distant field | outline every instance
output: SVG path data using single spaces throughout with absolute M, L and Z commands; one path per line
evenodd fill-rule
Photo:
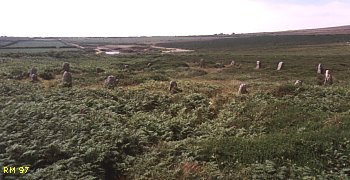
M 232 38 L 235 36 L 186 36 L 188 37 L 182 36 L 155 36 L 153 37 L 66 37 L 60 38 L 64 41 L 77 44 L 84 46 L 89 45 L 99 45 L 114 44 L 118 45 L 119 44 L 152 44 L 170 42 L 196 41 L 209 40 L 227 38 Z
M 80 51 L 79 49 L 75 48 L 51 48 L 43 47 L 39 47 L 37 48 L 15 48 L 1 49 L 0 47 L 0 53 L 36 53 L 49 52 L 53 51 L 55 52 L 72 51 Z
M 56 40 L 28 40 L 24 41 L 18 41 L 15 43 L 5 47 L 8 48 L 37 48 L 46 47 L 50 47 L 59 48 L 66 47 L 68 46 L 64 43 Z
M 346 26 L 330 27 L 322 28 L 310 29 L 294 30 L 275 32 L 268 32 L 254 33 L 250 33 L 250 35 L 329 35 L 350 34 L 350 26 L 348 25 Z
M 37 52 L 58 51 L 66 51 L 79 50 L 74 46 L 70 45 L 62 41 L 57 39 L 39 38 L 7 38 L 1 37 L 0 40 L 0 52 L 28 52 L 28 53 L 33 52 Z
M 11 43 L 13 41 L 8 41 L 2 40 L 4 41 L 0 41 L 0 47 L 5 46 Z
M 168 47 L 172 47 L 192 49 L 207 50 L 211 49 L 232 50 L 252 48 L 259 48 L 257 49 L 267 48 L 268 49 L 281 47 L 284 48 L 292 46 L 309 45 L 314 45 L 334 43 L 350 43 L 350 35 L 296 35 L 274 36 L 266 35 L 264 36 L 255 36 L 235 38 L 218 39 L 205 41 L 198 41 L 178 42 L 160 43 L 157 45 Z

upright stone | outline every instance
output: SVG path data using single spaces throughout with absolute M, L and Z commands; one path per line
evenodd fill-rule
M 152 66 L 152 63 L 148 63 L 147 66 L 148 68 Z
M 29 76 L 31 76 L 33 74 L 37 75 L 37 70 L 34 66 L 29 72 Z
M 294 84 L 296 86 L 302 86 L 303 82 L 302 80 L 296 80 Z
M 246 84 L 245 83 L 241 83 L 243 84 L 240 84 L 238 92 L 238 94 L 247 94 L 248 93 Z
M 204 59 L 201 59 L 199 63 L 200 67 L 200 68 L 204 68 L 205 67 L 205 63 Z
M 230 64 L 230 66 L 235 66 L 235 61 L 233 59 Z
M 320 64 L 322 63 L 318 64 L 317 69 L 317 73 L 319 74 L 323 74 L 324 72 L 324 70 L 322 64 Z
M 177 85 L 176 81 L 170 81 L 169 87 L 169 91 L 172 92 L 176 91 L 177 87 Z
M 62 70 L 65 72 L 70 72 L 70 64 L 68 62 L 64 62 L 62 66 Z
M 118 81 L 115 76 L 110 75 L 110 77 L 109 75 L 105 81 L 105 86 L 109 88 L 113 88 L 117 85 Z
M 96 73 L 98 74 L 103 72 L 104 70 L 102 68 L 98 67 L 96 69 Z
M 258 61 L 256 63 L 256 68 L 254 69 L 261 69 L 262 67 L 261 63 L 262 62 Z
M 324 85 L 332 85 L 333 83 L 333 78 L 330 72 L 330 70 L 326 70 L 325 75 Z
M 38 81 L 38 77 L 37 74 L 32 74 L 30 75 L 31 81 L 32 82 L 37 82 Z
M 70 72 L 66 71 L 63 73 L 62 81 L 64 86 L 67 87 L 71 87 L 72 85 L 72 76 Z
M 279 70 L 277 71 L 282 70 L 284 63 L 285 62 L 279 62 L 278 65 L 277 70 Z

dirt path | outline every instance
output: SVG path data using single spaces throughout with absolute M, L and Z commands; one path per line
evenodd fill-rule
M 151 45 L 151 48 L 157 49 L 161 49 L 162 51 L 162 53 L 174 53 L 189 52 L 193 52 L 194 50 L 183 49 L 177 48 L 171 48 L 163 47 L 159 46 Z

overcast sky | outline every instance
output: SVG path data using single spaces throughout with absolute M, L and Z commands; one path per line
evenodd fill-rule
M 350 0 L 214 0 L 108 0 L 0 0 L 0 35 L 5 36 L 108 36 L 145 36 L 168 35 L 199 35 L 221 33 L 237 33 L 260 32 L 323 27 L 346 25 L 350 25 Z

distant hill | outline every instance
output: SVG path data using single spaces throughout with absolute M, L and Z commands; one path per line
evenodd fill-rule
M 269 32 L 251 33 L 248 34 L 252 35 L 325 35 L 344 34 L 350 34 L 350 25 L 346 25 L 348 26 L 339 26 L 335 27 L 319 28 L 311 29 L 293 30 L 284 31 L 274 32 Z

